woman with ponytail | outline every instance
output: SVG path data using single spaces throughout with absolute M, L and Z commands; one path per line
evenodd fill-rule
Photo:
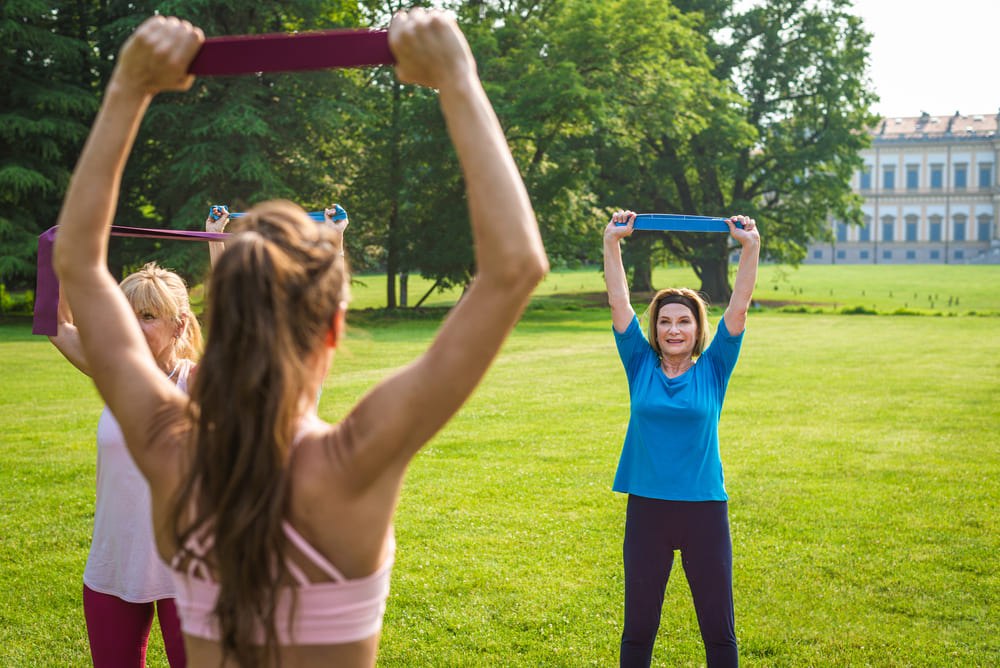
M 278 201 L 256 205 L 240 220 L 213 270 L 209 292 L 209 335 L 190 400 L 165 379 L 149 353 L 127 304 L 105 269 L 107 239 L 123 167 L 145 109 L 158 91 L 187 89 L 193 82 L 186 69 L 203 41 L 201 31 L 178 19 L 155 17 L 144 23 L 124 46 L 64 201 L 54 253 L 56 271 L 74 309 L 85 354 L 93 363 L 95 384 L 119 420 L 128 446 L 151 489 L 153 526 L 159 553 L 172 566 L 190 666 L 325 666 L 370 667 L 374 665 L 394 554 L 393 516 L 406 468 L 417 451 L 452 417 L 482 378 L 548 267 L 532 208 L 466 43 L 454 20 L 439 12 L 415 10 L 395 15 L 388 33 L 399 81 L 435 88 L 465 177 L 478 271 L 475 281 L 422 356 L 373 388 L 340 423 L 331 425 L 315 416 L 316 401 L 344 328 L 348 281 L 337 231 L 314 224 L 298 206 Z

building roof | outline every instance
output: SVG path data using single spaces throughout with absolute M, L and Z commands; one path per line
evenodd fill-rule
M 953 116 L 933 116 L 925 112 L 919 116 L 882 118 L 870 131 L 875 141 L 884 140 L 957 139 L 973 138 L 980 139 L 997 137 L 1000 132 L 1000 113 L 992 114 L 978 114 L 964 115 L 957 111 Z

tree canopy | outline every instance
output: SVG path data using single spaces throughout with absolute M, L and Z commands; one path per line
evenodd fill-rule
M 847 0 L 764 0 L 752 6 L 726 0 L 466 0 L 449 4 L 459 18 L 529 191 L 553 265 L 598 262 L 601 250 L 600 233 L 612 209 L 704 215 L 751 214 L 761 226 L 765 257 L 797 264 L 809 240 L 824 237 L 829 219 L 859 221 L 860 203 L 850 192 L 849 177 L 866 142 L 873 95 L 866 73 L 869 38 Z M 200 78 L 189 93 L 159 95 L 150 108 L 126 171 L 116 223 L 199 230 L 211 202 L 239 210 L 263 199 L 281 197 L 313 209 L 340 202 L 353 218 L 347 241 L 354 269 L 386 271 L 386 306 L 408 305 L 406 276 L 418 272 L 442 287 L 467 284 L 475 270 L 462 178 L 433 91 L 400 85 L 389 68 Z M 0 31 L 5 43 L 0 69 L 6 93 L 0 101 L 0 249 L 0 281 L 28 286 L 34 274 L 34 238 L 54 222 L 69 175 L 122 42 L 141 20 L 156 11 L 189 19 L 211 36 L 346 27 L 385 27 L 392 12 L 407 4 L 390 0 L 221 1 L 183 0 L 117 2 L 5 0 L 0 5 Z M 637 233 L 626 242 L 625 256 L 635 291 L 652 289 L 652 266 L 666 259 L 691 264 L 710 300 L 727 300 L 730 241 L 726 235 Z M 192 244 L 160 245 L 132 240 L 116 244 L 113 265 L 120 271 L 152 258 L 196 278 L 207 266 L 207 255 Z

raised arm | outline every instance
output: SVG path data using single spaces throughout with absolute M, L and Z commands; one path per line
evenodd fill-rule
M 343 248 L 343 239 L 345 231 L 349 224 L 349 219 L 345 210 L 335 203 L 334 206 L 329 208 L 324 208 L 324 224 L 336 234 L 339 242 Z M 334 218 L 339 212 L 344 214 L 342 218 L 335 220 Z
M 533 290 L 547 272 L 548 264 L 530 202 L 496 116 L 478 78 L 475 62 L 464 38 L 453 19 L 440 12 L 415 10 L 394 16 L 389 32 L 390 45 L 397 59 L 396 73 L 400 81 L 438 88 L 441 107 L 465 177 L 478 273 L 473 283 L 445 321 L 433 343 L 422 357 L 379 385 L 360 402 L 344 424 L 357 448 L 359 477 L 372 481 L 388 465 L 386 481 L 393 485 L 416 450 L 435 434 L 464 402 L 481 379 L 525 307 Z
M 84 353 L 78 330 L 74 324 L 71 309 L 60 284 L 60 292 L 57 310 L 58 327 L 56 335 L 50 335 L 49 339 L 70 363 L 83 373 L 89 376 L 90 372 Z
M 732 238 L 739 242 L 742 248 L 733 290 L 729 304 L 723 316 L 726 328 L 731 335 L 738 335 L 744 331 L 753 291 L 756 283 L 760 249 L 760 236 L 754 219 L 740 215 L 727 219 Z M 743 223 L 742 229 L 735 226 L 737 220 Z
M 138 325 L 137 318 L 107 267 L 108 230 L 114 215 L 122 172 L 141 120 L 153 96 L 159 91 L 187 89 L 193 81 L 186 70 L 204 38 L 201 31 L 180 20 L 156 16 L 143 23 L 123 46 L 93 126 L 68 187 L 60 216 L 52 260 L 74 317 L 86 359 L 97 388 L 117 418 L 140 469 L 149 476 L 157 466 L 143 457 L 141 446 L 148 434 L 148 420 L 161 402 L 180 393 L 159 370 Z
M 213 205 L 205 222 L 205 231 L 215 233 L 224 233 L 226 225 L 229 221 L 229 212 L 226 206 Z M 211 267 L 214 267 L 219 257 L 225 249 L 225 241 L 208 241 Z
M 611 309 L 613 328 L 620 333 L 624 333 L 634 317 L 635 313 L 631 304 L 627 278 L 622 259 L 620 241 L 632 234 L 636 214 L 631 211 L 618 210 L 613 215 L 604 232 L 603 242 L 604 246 L 604 272 L 609 304 Z

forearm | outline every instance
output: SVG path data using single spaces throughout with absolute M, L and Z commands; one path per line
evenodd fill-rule
M 90 371 L 76 327 L 71 323 L 61 321 L 58 326 L 57 335 L 48 337 L 53 344 L 71 364 L 86 375 L 90 376 Z
M 727 328 L 730 334 L 737 335 L 744 330 L 754 288 L 756 283 L 760 249 L 760 243 L 757 238 L 743 243 L 732 294 L 729 304 L 724 315 Z
M 480 276 L 495 276 L 514 283 L 526 278 L 531 290 L 546 272 L 548 265 L 532 207 L 500 125 L 474 70 L 465 72 L 440 92 L 440 103 L 465 176 L 474 239 L 477 265 Z
M 219 258 L 225 249 L 225 242 L 208 241 L 210 259 L 210 263 L 213 268 L 215 266 Z
M 625 271 L 622 258 L 620 240 L 605 237 L 603 242 L 604 248 L 604 274 L 609 302 L 613 305 L 630 303 L 630 295 Z

